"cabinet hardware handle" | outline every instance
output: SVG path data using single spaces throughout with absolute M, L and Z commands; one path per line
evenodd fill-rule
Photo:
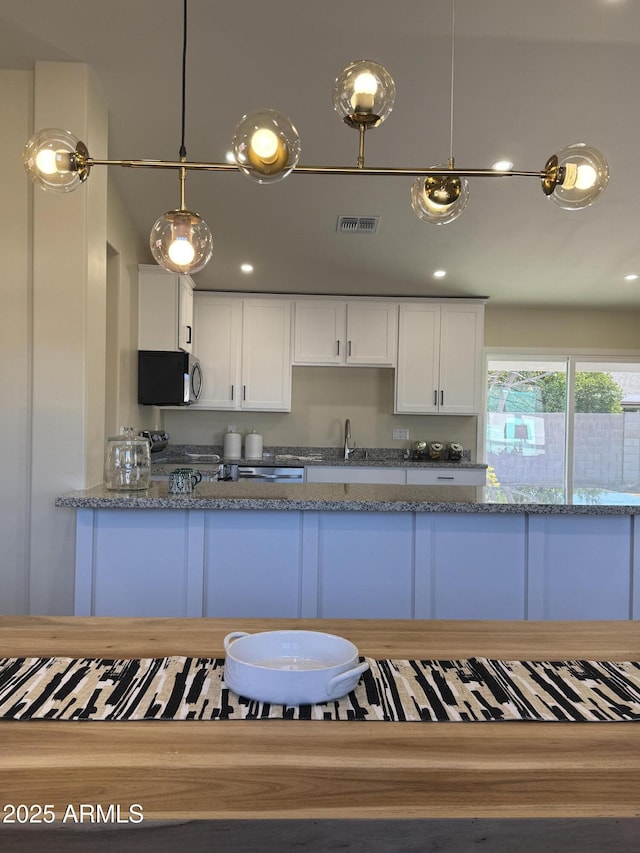
M 246 385 L 243 385 L 243 400 L 246 400 Z
M 337 347 L 337 355 L 340 355 L 340 340 L 338 340 L 336 341 Z
M 437 390 L 438 389 L 434 390 L 434 406 L 437 406 Z
M 437 479 L 440 480 L 453 480 L 456 478 L 453 476 L 437 476 Z
M 348 342 L 348 356 L 350 357 L 352 353 L 351 339 Z
M 235 400 L 234 399 L 234 386 L 232 383 L 231 388 L 231 401 Z
M 188 331 L 187 345 L 192 343 L 192 329 L 191 325 L 187 325 L 186 327 Z
M 444 392 L 445 391 L 441 390 L 441 397 L 440 404 L 443 405 L 444 401 Z

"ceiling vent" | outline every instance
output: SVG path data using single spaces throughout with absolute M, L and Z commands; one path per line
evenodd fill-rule
M 370 234 L 377 233 L 380 217 L 378 216 L 341 216 L 338 217 L 336 229 L 338 233 L 365 233 Z

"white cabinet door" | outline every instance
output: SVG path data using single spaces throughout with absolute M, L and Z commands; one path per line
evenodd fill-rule
M 425 469 L 407 469 L 406 476 L 407 485 L 467 485 L 482 486 L 486 485 L 486 469 L 455 469 L 440 467 Z
M 398 355 L 396 371 L 396 400 L 395 411 L 399 413 L 436 413 L 438 409 L 438 386 L 440 339 L 440 306 L 428 303 L 407 303 L 400 305 L 399 316 Z
M 195 292 L 195 329 L 196 353 L 201 363 L 203 375 L 203 391 L 197 407 L 228 410 L 289 411 L 291 407 L 290 304 L 289 300 L 267 299 L 245 299 L 208 292 Z
M 367 618 L 408 619 L 414 616 L 413 518 L 411 513 L 377 512 L 366 513 L 350 512 L 328 512 L 319 514 L 317 557 L 317 616 L 321 618 Z
M 301 616 L 300 590 L 302 583 L 302 565 L 300 556 L 302 547 L 302 513 L 296 512 L 222 510 L 204 513 L 204 613 L 205 617 L 270 618 L 295 618 Z
M 524 544 L 526 540 L 526 521 L 524 515 L 498 515 L 441 513 L 417 513 L 415 533 L 415 565 L 416 587 L 415 614 L 417 618 L 435 619 L 520 620 L 526 618 L 527 562 Z
M 476 414 L 480 412 L 482 400 L 482 359 L 484 306 L 479 304 L 451 304 L 408 303 L 400 305 L 398 359 L 396 374 L 396 397 L 395 412 L 400 413 L 429 414 Z
M 236 409 L 240 392 L 238 381 L 240 366 L 240 359 L 242 307 L 241 300 L 233 297 L 221 296 L 208 292 L 196 292 L 194 313 L 196 352 L 201 364 L 203 381 L 202 393 L 197 408 Z
M 296 300 L 294 320 L 294 347 L 293 360 L 294 364 L 319 365 L 343 364 L 345 341 L 344 343 L 346 303 L 337 300 Z
M 138 512 L 123 510 L 80 510 L 78 517 L 78 535 L 86 537 L 92 531 L 90 553 L 77 570 L 75 615 L 107 616 L 181 617 L 202 615 L 202 549 L 197 538 L 191 536 L 189 511 L 154 509 Z
M 180 349 L 191 352 L 192 348 L 193 302 L 193 281 L 189 276 L 170 273 L 157 266 L 147 265 L 139 265 L 138 284 L 138 350 L 165 350 L 174 351 Z
M 598 515 L 533 515 L 529 517 L 527 557 L 529 571 L 528 594 L 528 618 L 539 620 L 624 620 L 632 618 L 630 594 L 633 583 L 633 569 L 630 551 L 633 517 Z
M 239 408 L 257 411 L 291 411 L 291 361 L 290 348 L 291 326 L 291 304 L 290 300 L 266 299 L 243 299 L 243 308 L 241 393 L 239 403 Z
M 347 364 L 366 365 L 395 366 L 396 361 L 397 339 L 397 306 L 394 302 L 366 301 L 348 302 L 347 311 L 346 345 L 345 358 Z
M 396 360 L 397 322 L 397 303 L 385 300 L 361 300 L 357 301 L 310 299 L 296 300 L 295 309 L 293 363 L 303 365 L 368 365 L 393 366 Z
M 440 323 L 439 406 L 440 413 L 451 414 L 472 414 L 479 413 L 482 405 L 482 360 L 484 309 L 481 305 L 448 304 L 442 306 Z
M 306 470 L 305 479 L 307 483 L 349 483 L 392 484 L 405 484 L 405 470 L 400 468 L 361 467 L 333 466 L 308 466 Z

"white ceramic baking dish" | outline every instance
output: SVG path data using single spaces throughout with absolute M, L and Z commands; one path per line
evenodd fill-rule
M 368 669 L 368 662 L 360 662 L 358 650 L 354 644 L 339 636 L 320 632 L 296 630 L 282 630 L 250 634 L 238 631 L 228 634 L 223 641 L 226 654 L 224 680 L 227 687 L 241 696 L 263 702 L 288 705 L 315 704 L 340 698 L 355 688 L 362 673 Z

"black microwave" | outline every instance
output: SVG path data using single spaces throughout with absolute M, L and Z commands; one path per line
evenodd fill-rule
M 202 372 L 199 360 L 189 353 L 181 351 L 158 351 L 144 350 L 138 352 L 138 403 L 145 405 L 187 406 L 197 402 L 202 390 Z

